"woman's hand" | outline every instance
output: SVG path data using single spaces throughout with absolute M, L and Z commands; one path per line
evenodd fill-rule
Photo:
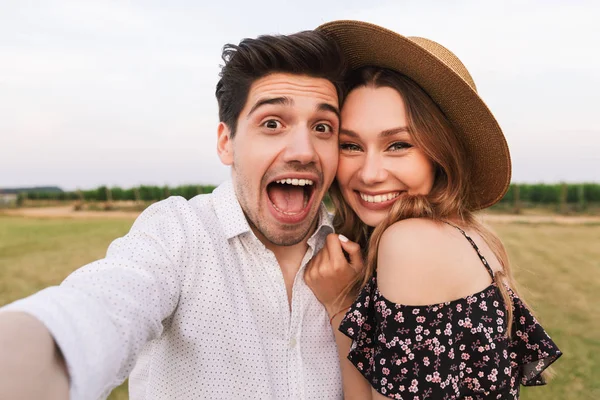
M 330 317 L 345 308 L 349 307 L 356 293 L 350 293 L 344 298 L 339 298 L 343 291 L 365 269 L 360 247 L 357 243 L 349 241 L 344 235 L 329 234 L 326 239 L 326 245 L 309 262 L 305 270 L 305 281 L 317 298 L 325 307 Z M 349 255 L 349 263 L 345 255 L 344 251 Z

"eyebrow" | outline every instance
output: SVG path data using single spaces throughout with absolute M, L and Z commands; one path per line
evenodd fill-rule
M 320 103 L 317 108 L 320 111 L 332 112 L 333 113 L 338 117 L 339 120 L 340 116 L 340 113 L 338 108 L 327 103 Z
M 281 105 L 290 106 L 294 104 L 293 100 L 288 97 L 278 97 L 274 98 L 268 98 L 262 99 L 256 102 L 249 112 L 247 117 L 249 117 L 259 108 L 266 105 Z
M 266 105 L 277 105 L 292 106 L 294 103 L 293 99 L 286 97 L 277 97 L 273 98 L 267 98 L 259 100 L 251 109 L 246 117 L 249 117 L 259 108 Z M 339 121 L 340 115 L 339 108 L 327 103 L 320 103 L 317 107 L 317 111 L 322 111 L 334 113 Z
M 378 138 L 384 138 L 395 135 L 401 133 L 406 133 L 410 134 L 408 127 L 396 127 L 398 128 L 394 128 L 382 131 L 378 134 Z M 355 138 L 359 138 L 359 134 L 351 130 L 347 129 L 341 129 L 339 134 L 344 134 L 351 137 Z

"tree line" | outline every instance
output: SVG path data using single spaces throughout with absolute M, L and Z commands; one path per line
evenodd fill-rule
M 150 202 L 162 200 L 170 196 L 181 196 L 189 200 L 199 194 L 211 193 L 216 186 L 212 185 L 185 185 L 173 187 L 165 186 L 141 186 L 125 189 L 118 187 L 111 187 L 103 186 L 89 190 L 63 191 L 59 192 L 53 191 L 32 191 L 19 193 L 20 203 L 24 200 L 32 200 L 97 201 L 101 202 L 110 201 L 123 201 L 128 200 Z M 501 199 L 500 204 L 514 204 L 520 202 L 524 204 L 575 204 L 600 203 L 600 184 L 592 183 L 568 184 L 564 183 L 554 184 L 522 184 L 512 183 L 506 195 Z

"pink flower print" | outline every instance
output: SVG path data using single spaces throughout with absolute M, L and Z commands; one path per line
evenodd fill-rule
M 425 336 L 428 336 L 430 333 L 429 329 L 425 329 L 423 333 L 424 333 Z
M 407 374 L 408 371 L 407 368 L 402 368 L 401 371 L 402 374 Z
M 445 346 L 441 345 L 443 346 L 436 346 L 434 349 L 434 353 L 437 357 L 438 356 L 442 353 L 445 352 Z
M 464 360 L 469 360 L 470 356 L 469 353 L 462 353 L 461 358 Z
M 381 379 L 381 383 L 382 385 L 386 385 L 387 383 L 387 378 L 384 377 Z
M 423 329 L 422 325 L 418 325 L 415 329 L 415 333 L 418 334 L 420 334 L 423 330 Z
M 389 376 L 390 371 L 389 369 L 384 367 L 382 370 L 382 373 L 387 376 L 388 374 Z
M 461 304 L 457 304 L 456 308 L 457 312 L 462 312 L 462 306 Z
M 461 344 L 459 347 L 460 352 L 461 351 L 464 351 L 466 347 L 466 346 L 465 344 Z
M 479 377 L 482 378 L 483 378 L 485 374 L 484 373 L 483 371 L 480 371 L 478 374 Z
M 494 307 L 498 307 L 499 306 L 499 302 L 497 301 L 493 301 L 493 305 Z
M 429 358 L 428 357 L 424 357 L 423 359 L 423 363 L 425 366 L 429 366 L 430 364 Z
M 480 307 L 483 311 L 487 311 L 487 305 L 485 301 L 483 301 L 479 304 L 479 309 Z
M 525 324 L 526 321 L 524 316 L 521 316 L 519 319 L 520 324 Z
M 403 315 L 402 312 L 399 312 L 395 315 L 394 320 L 399 323 L 403 323 L 404 321 Z
M 418 381 L 415 379 L 413 379 L 411 383 L 411 386 L 409 387 L 409 391 L 413 393 L 417 393 L 418 391 Z
M 419 334 L 417 334 L 415 338 L 417 340 L 415 341 L 420 341 L 422 340 L 422 336 Z
M 446 326 L 446 330 L 445 328 L 444 333 L 446 336 L 450 336 L 452 333 L 452 327 L 450 323 L 449 322 Z
M 413 309 L 412 314 L 415 315 L 419 314 L 420 310 L 418 308 L 414 308 L 416 309 Z
M 384 359 L 383 357 L 380 361 L 380 365 L 385 365 L 386 361 L 385 357 Z
M 412 352 L 408 354 L 408 358 L 409 360 L 413 360 L 415 356 L 414 353 L 413 354 Z
M 350 336 L 354 336 L 354 332 L 353 328 L 350 328 L 349 327 L 348 332 Z
M 399 389 L 401 392 L 405 391 L 405 386 L 404 385 L 400 385 L 399 388 Z
M 425 321 L 425 317 L 423 316 L 418 316 L 417 318 L 416 316 L 416 321 L 419 323 L 424 323 Z
M 476 297 L 472 296 L 468 296 L 470 297 L 467 297 L 467 303 L 470 304 L 471 304 L 477 301 Z
M 454 353 L 454 349 L 452 348 L 451 348 L 448 354 L 448 356 L 450 359 L 454 359 L 455 355 Z

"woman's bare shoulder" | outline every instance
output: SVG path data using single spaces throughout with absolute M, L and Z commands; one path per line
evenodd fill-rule
M 389 300 L 396 303 L 410 305 L 426 305 L 449 301 L 478 291 L 489 285 L 491 279 L 470 244 L 458 230 L 442 222 L 419 218 L 399 221 L 389 227 L 383 234 L 379 243 L 377 268 L 378 286 L 381 293 Z

